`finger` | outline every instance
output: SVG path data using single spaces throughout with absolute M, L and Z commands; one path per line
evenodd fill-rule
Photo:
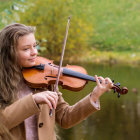
M 49 92 L 48 94 L 53 97 L 58 97 L 58 94 L 55 92 Z
M 110 78 L 106 77 L 108 78 L 105 78 L 105 83 L 108 84 L 108 85 L 110 88 L 114 85 L 113 84 Z
M 54 92 L 51 93 L 50 91 L 49 96 L 50 96 L 55 100 L 55 104 L 57 104 L 58 99 L 58 95 Z M 55 93 L 55 94 L 54 95 L 54 93 Z
M 53 109 L 51 102 L 46 98 L 44 98 L 45 103 L 48 104 L 49 108 L 52 109 Z
M 50 95 L 56 98 L 57 97 L 58 99 L 58 94 L 59 93 L 50 91 L 48 92 L 49 94 Z
M 111 79 L 107 77 L 105 79 L 106 84 L 107 83 L 112 83 Z
M 56 109 L 56 103 L 54 98 L 50 96 L 47 96 L 48 100 L 50 101 L 53 106 L 54 109 Z
M 97 76 L 98 75 L 95 75 L 95 79 L 98 87 L 100 84 L 100 82 Z
M 49 91 L 46 92 L 52 94 L 54 95 L 57 95 L 57 92 Z
M 100 80 L 101 80 L 101 84 L 105 84 L 105 79 L 101 76 L 97 78 Z

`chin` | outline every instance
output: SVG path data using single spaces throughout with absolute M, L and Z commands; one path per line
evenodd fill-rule
M 35 61 L 34 63 L 26 64 L 23 65 L 23 67 L 31 67 L 36 65 Z
M 35 61 L 34 63 L 30 64 L 30 68 L 31 67 L 36 65 Z

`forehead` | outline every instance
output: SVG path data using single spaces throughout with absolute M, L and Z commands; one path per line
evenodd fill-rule
M 33 33 L 31 33 L 20 37 L 19 38 L 17 42 L 17 46 L 22 46 L 31 45 L 35 43 L 36 42 L 35 37 Z

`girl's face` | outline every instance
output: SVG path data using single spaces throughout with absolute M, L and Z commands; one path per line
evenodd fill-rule
M 33 33 L 30 33 L 30 34 L 20 37 L 19 36 L 17 48 L 17 52 L 19 63 L 21 67 L 31 67 L 35 65 L 35 61 L 38 51 L 37 53 L 36 42 L 35 37 Z

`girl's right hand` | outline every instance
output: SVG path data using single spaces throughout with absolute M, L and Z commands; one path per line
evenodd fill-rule
M 44 91 L 33 95 L 33 98 L 37 105 L 38 104 L 48 104 L 49 108 L 51 109 L 55 108 L 53 109 L 56 109 L 58 98 L 58 94 L 56 92 L 48 91 Z

